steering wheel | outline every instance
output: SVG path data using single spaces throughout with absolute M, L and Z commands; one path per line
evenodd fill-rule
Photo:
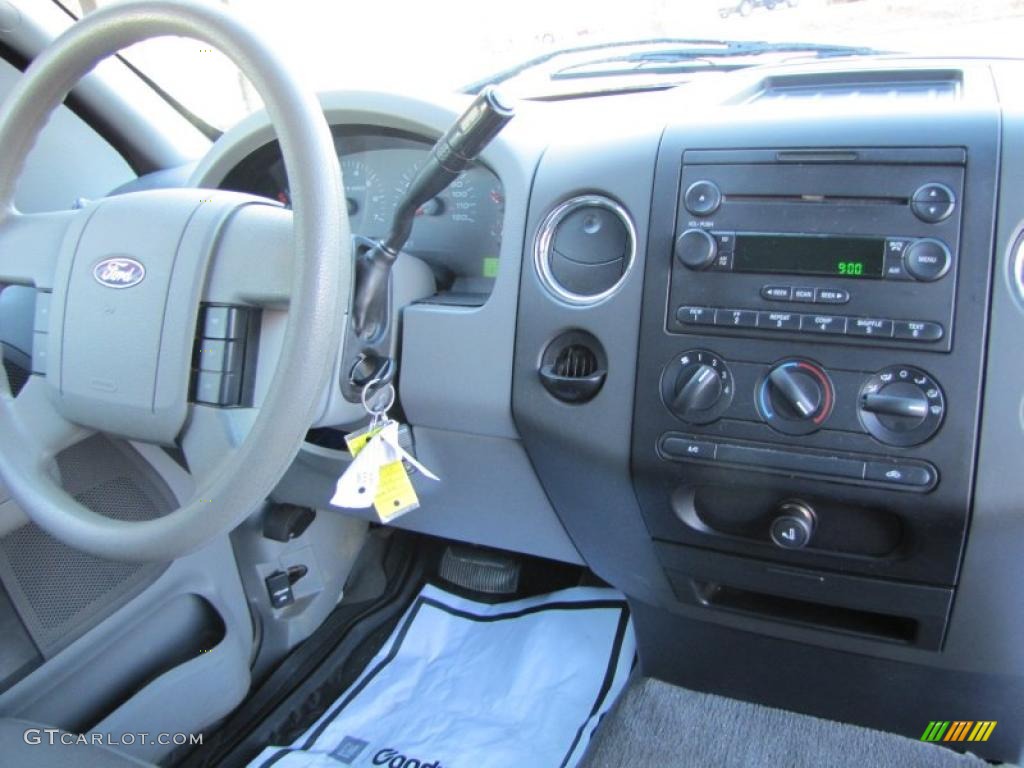
M 0 283 L 34 286 L 49 306 L 49 322 L 37 323 L 36 345 L 45 343 L 46 375 L 33 375 L 15 398 L 0 365 L 0 475 L 30 519 L 63 543 L 100 557 L 130 561 L 165 561 L 180 557 L 233 528 L 269 495 L 296 455 L 334 368 L 351 293 L 352 256 L 340 169 L 332 137 L 318 102 L 298 84 L 270 48 L 234 19 L 214 7 L 184 0 L 140 0 L 107 7 L 78 21 L 32 63 L 0 109 Z M 206 189 L 152 190 L 104 198 L 75 211 L 21 215 L 13 205 L 15 182 L 40 131 L 75 83 L 102 59 L 136 42 L 167 35 L 195 38 L 221 50 L 239 67 L 262 97 L 279 139 L 291 189 L 292 213 L 262 198 Z M 61 489 L 55 475 L 55 455 L 94 432 L 181 448 L 196 480 L 196 494 L 185 505 L 161 518 L 138 522 L 114 520 L 83 507 Z M 189 402 L 190 371 L 201 304 L 287 308 L 287 323 L 277 367 L 259 407 L 221 408 Z

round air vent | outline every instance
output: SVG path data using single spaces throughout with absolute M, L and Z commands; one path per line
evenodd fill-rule
M 565 332 L 549 344 L 543 354 L 538 372 L 541 383 L 550 394 L 563 402 L 575 404 L 587 402 L 595 397 L 604 384 L 607 374 L 607 362 L 603 348 L 596 338 L 583 330 Z
M 609 296 L 619 287 L 634 261 L 636 242 L 635 228 L 627 211 L 617 203 L 600 195 L 586 195 L 567 200 L 550 211 L 539 228 L 534 247 L 535 264 L 542 283 L 558 299 L 574 305 L 593 304 Z

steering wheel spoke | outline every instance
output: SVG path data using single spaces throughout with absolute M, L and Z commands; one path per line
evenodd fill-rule
M 39 290 L 52 291 L 57 262 L 62 243 L 73 218 L 79 215 L 79 211 L 62 211 L 45 213 L 23 214 L 11 211 L 0 222 L 0 285 L 14 285 L 33 286 Z
M 272 308 L 286 308 L 291 294 L 294 269 L 293 246 L 293 213 L 279 206 L 260 201 L 238 207 L 224 225 L 210 264 L 202 301 L 215 304 L 250 305 Z
M 59 414 L 53 403 L 44 377 L 32 374 L 16 398 L 7 391 L 0 395 L 0 451 L 9 457 L 9 468 L 36 474 L 43 472 L 52 473 L 53 461 L 57 454 L 91 435 L 93 431 L 69 421 Z M 16 478 L 4 477 L 12 488 L 17 482 Z
M 189 407 L 189 417 L 179 439 L 179 443 L 191 473 L 196 481 L 197 487 L 202 486 L 204 481 L 223 460 L 227 454 L 235 451 L 241 446 L 256 420 L 258 408 L 225 408 L 196 404 Z

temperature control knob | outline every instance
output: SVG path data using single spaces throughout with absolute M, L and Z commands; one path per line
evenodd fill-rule
M 734 387 L 732 376 L 724 360 L 710 352 L 702 350 L 691 350 L 680 355 L 668 364 L 662 376 L 661 387 L 663 400 L 668 408 L 678 417 L 684 421 L 695 424 L 706 424 L 718 419 L 731 403 Z
M 870 377 L 861 388 L 858 401 L 858 409 L 860 420 L 866 431 L 878 440 L 888 445 L 906 447 L 924 443 L 939 429 L 944 413 L 944 396 L 938 384 L 925 372 L 909 366 L 894 366 L 883 370 Z
M 834 391 L 832 383 L 825 371 L 818 365 L 804 360 L 795 359 L 778 362 L 762 379 L 758 388 L 757 406 L 764 421 L 780 432 L 796 435 L 808 434 L 820 428 L 831 412 L 834 401 Z

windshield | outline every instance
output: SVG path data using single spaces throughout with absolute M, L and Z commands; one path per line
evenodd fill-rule
M 632 0 L 616 3 L 587 0 L 516 0 L 504 3 L 463 0 L 353 2 L 345 0 L 220 0 L 267 39 L 309 85 L 315 89 L 374 88 L 403 91 L 460 90 L 528 61 L 568 48 L 588 47 L 620 41 L 674 38 L 708 41 L 759 41 L 859 46 L 883 51 L 929 54 L 1019 57 L 1024 33 L 1024 0 Z M 127 50 L 124 57 L 191 112 L 222 131 L 262 105 L 230 61 L 195 42 L 178 39 L 150 40 Z M 596 81 L 605 75 L 588 64 L 597 61 L 621 78 L 623 68 L 607 48 L 575 53 L 562 64 L 562 57 L 506 80 L 507 89 L 518 97 L 545 96 L 545 82 L 573 76 L 575 93 L 602 90 Z M 670 78 L 670 85 L 700 76 L 700 66 L 655 68 L 645 59 L 643 75 Z M 76 17 L 116 0 L 59 0 L 60 4 Z M 699 61 L 721 70 L 763 62 L 748 57 L 725 66 L 703 49 Z M 773 51 L 764 58 L 774 61 L 826 53 Z

